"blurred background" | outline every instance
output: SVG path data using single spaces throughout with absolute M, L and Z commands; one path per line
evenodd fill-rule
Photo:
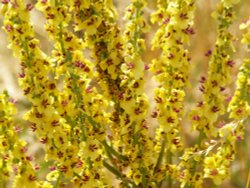
M 190 46 L 188 46 L 190 53 L 191 63 L 190 84 L 187 88 L 187 94 L 185 104 L 187 113 L 195 104 L 201 98 L 201 94 L 199 90 L 199 80 L 201 76 L 205 76 L 207 73 L 209 58 L 205 55 L 209 50 L 213 50 L 216 37 L 216 32 L 217 22 L 210 16 L 219 1 L 217 0 L 196 0 L 195 22 L 194 25 L 195 35 L 192 34 Z M 29 109 L 30 105 L 25 99 L 18 85 L 17 77 L 19 69 L 18 60 L 12 55 L 12 51 L 8 49 L 7 34 L 2 30 L 0 30 L 0 93 L 5 89 L 8 90 L 9 94 L 13 99 L 18 100 L 17 106 L 19 111 L 15 122 L 26 126 L 28 124 L 22 120 L 23 114 Z M 250 124 L 247 123 L 245 140 L 239 142 L 237 146 L 238 150 L 236 155 L 236 159 L 232 166 L 231 178 L 223 183 L 220 187 L 231 188 L 242 188 L 246 186 L 247 176 L 250 169 Z M 232 57 L 236 63 L 233 70 L 232 79 L 233 81 L 229 89 L 227 89 L 228 95 L 232 95 L 235 88 L 235 83 L 238 69 L 244 58 L 250 57 L 245 46 L 240 44 L 241 37 L 242 33 L 239 29 L 239 24 L 248 19 L 250 15 L 250 0 L 240 0 L 240 2 L 236 7 L 236 13 L 237 17 L 234 23 L 230 28 L 231 32 L 235 37 L 234 43 L 236 50 Z M 48 36 L 43 27 L 44 21 L 43 15 L 34 8 L 31 12 L 31 21 L 34 26 L 37 38 L 40 40 L 42 50 L 49 55 L 52 49 L 53 43 L 48 40 Z M 38 160 L 43 158 L 44 155 L 41 144 L 39 144 L 31 131 L 24 126 L 23 137 L 29 144 L 29 150 Z M 145 38 L 147 46 L 147 50 L 143 55 L 143 59 L 145 63 L 150 64 L 151 60 L 155 58 L 159 55 L 159 51 L 150 51 L 150 42 L 154 34 L 157 29 L 157 25 L 151 25 L 151 29 L 149 33 L 145 34 Z M 122 31 L 126 22 L 122 19 L 125 8 L 131 1 L 114 0 L 119 16 L 119 24 Z M 188 120 L 184 119 L 183 128 L 183 136 L 188 140 L 194 141 L 196 139 L 197 133 L 189 131 L 191 130 Z M 146 73 L 145 79 L 146 81 L 145 89 L 151 101 L 153 98 L 153 89 L 155 84 L 150 73 Z M 154 0 L 149 3 L 149 7 L 145 10 L 146 16 L 149 20 L 151 14 L 156 10 L 156 0 Z M 2 28 L 3 22 L 3 17 L 0 15 L 0 25 Z M 152 119 L 152 125 L 156 124 Z M 28 2 L 36 3 L 36 1 L 30 1 Z M 191 145 L 193 143 L 187 143 L 187 145 Z

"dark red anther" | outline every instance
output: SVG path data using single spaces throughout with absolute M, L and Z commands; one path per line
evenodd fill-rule
M 36 118 L 42 118 L 43 116 L 43 114 L 38 112 L 35 113 Z
M 187 28 L 182 30 L 184 33 L 192 35 L 195 34 L 194 29 L 188 26 Z
M 31 161 L 33 161 L 33 157 L 31 156 L 26 156 L 26 160 Z
M 172 141 L 173 144 L 175 145 L 179 145 L 180 144 L 180 140 L 178 138 L 174 138 Z
M 49 170 L 52 171 L 56 170 L 56 166 L 50 166 Z
M 73 37 L 71 36 L 70 36 L 65 39 L 68 43 L 69 42 L 71 41 Z
M 163 23 L 166 24 L 168 24 L 170 20 L 170 18 L 166 18 Z
M 32 50 L 33 49 L 36 47 L 36 44 L 32 42 L 29 44 L 29 46 Z
M 210 55 L 211 57 L 212 52 L 213 51 L 209 50 L 205 53 L 205 56 L 209 57 Z
M 174 107 L 174 111 L 177 113 L 181 112 L 180 111 L 179 109 L 175 108 Z
M 168 59 L 173 59 L 174 58 L 174 54 L 170 53 L 168 56 Z
M 67 100 L 63 100 L 61 103 L 64 108 L 68 103 Z
M 232 98 L 232 96 L 228 96 L 225 100 L 226 102 L 230 102 Z
M 162 103 L 163 102 L 162 98 L 158 97 L 155 98 L 156 103 Z
M 124 91 L 121 91 L 118 95 L 118 99 L 120 100 L 123 99 Z
M 61 166 L 63 167 L 60 167 L 60 171 L 66 173 L 68 170 L 69 169 L 65 166 Z
M 42 99 L 42 105 L 44 108 L 48 108 L 47 107 L 49 104 L 48 99 L 44 99 L 43 101 Z
M 50 13 L 49 12 L 47 19 L 54 19 L 55 15 Z
M 122 50 L 122 46 L 123 46 L 119 41 L 116 45 L 116 48 L 120 50 Z
M 136 108 L 134 111 L 135 114 L 138 115 L 142 113 L 142 110 L 140 108 Z
M 9 24 L 7 24 L 6 23 L 5 28 L 8 32 L 11 32 L 13 30 L 13 26 Z
M 57 155 L 59 159 L 63 158 L 64 154 L 63 152 L 59 151 L 57 154 Z
M 187 13 L 181 13 L 180 16 L 181 19 L 188 19 Z
M 219 122 L 218 123 L 216 127 L 218 128 L 221 128 L 226 125 L 226 122 L 225 121 L 221 121 Z
M 176 44 L 183 45 L 183 42 L 179 41 L 181 40 L 176 40 Z
M 89 176 L 85 175 L 84 174 L 82 180 L 86 182 L 89 180 Z
M 40 165 L 39 164 L 35 164 L 35 170 L 40 170 Z
M 51 125 L 54 127 L 59 126 L 59 121 L 57 120 L 55 120 L 51 122 Z
M 52 82 L 49 86 L 49 87 L 51 90 L 56 88 L 56 85 L 53 83 Z
M 1 0 L 2 4 L 7 4 L 11 1 L 9 0 L 2 0 L 2 2 Z
M 29 11 L 31 11 L 33 8 L 34 7 L 33 4 L 30 3 L 26 5 L 26 9 Z
M 155 111 L 151 113 L 151 117 L 154 118 L 156 118 L 158 115 L 159 114 Z
M 132 62 L 128 62 L 130 63 L 126 63 L 128 69 L 130 70 L 134 68 L 134 63 Z
M 37 177 L 36 176 L 31 174 L 30 176 L 29 174 L 29 181 L 33 181 L 37 180 Z
M 23 72 L 22 72 L 18 74 L 19 76 L 19 78 L 24 78 L 25 77 L 25 73 Z
M 203 75 L 200 79 L 200 83 L 205 83 L 206 79 Z
M 199 90 L 203 93 L 205 90 L 204 84 L 203 86 L 202 84 L 199 88 Z
M 29 150 L 28 149 L 27 147 L 23 147 L 20 151 L 23 153 L 25 153 Z
M 35 132 L 37 129 L 36 124 L 34 123 L 32 123 L 30 127 L 33 132 Z
M 64 144 L 64 141 L 62 137 L 59 137 L 60 144 L 64 145 L 62 144 Z
M 212 112 L 216 113 L 216 112 L 220 111 L 219 107 L 217 106 L 213 106 L 212 108 Z
M 14 127 L 15 132 L 17 133 L 21 133 L 22 132 L 22 128 L 21 127 L 17 125 L 17 126 Z
M 80 8 L 81 3 L 80 0 L 78 0 L 74 2 L 74 7 Z
M 27 89 L 24 89 L 24 95 L 25 95 L 29 94 L 30 90 L 29 86 Z
M 200 100 L 197 104 L 197 107 L 202 107 L 203 106 L 203 102 L 201 101 Z
M 76 168 L 81 168 L 83 166 L 83 162 L 81 160 L 77 160 L 79 161 L 76 163 Z
M 218 173 L 217 169 L 212 169 L 214 170 L 211 170 L 210 174 L 213 176 L 216 176 Z
M 214 87 L 218 86 L 218 82 L 215 80 L 214 80 L 211 82 L 212 86 L 213 87 Z
M 48 142 L 48 138 L 46 137 L 44 138 L 40 138 L 40 142 L 43 144 L 46 144 Z
M 7 142 L 5 141 L 3 141 L 2 144 L 2 146 L 6 147 L 7 146 Z
M 91 144 L 93 145 L 89 145 L 88 149 L 93 152 L 98 149 L 97 145 L 95 144 Z
M 201 118 L 197 115 L 196 115 L 192 117 L 192 120 L 197 121 L 201 120 L 199 119 Z
M 92 93 L 93 91 L 92 87 L 89 86 L 86 90 L 87 93 Z
M 227 64 L 229 67 L 233 67 L 235 63 L 234 61 L 230 60 L 228 62 L 227 60 Z
M 225 91 L 226 88 L 224 87 L 220 87 L 220 91 L 222 92 Z
M 238 109 L 236 112 L 237 115 L 240 115 L 241 114 L 243 110 L 242 109 Z
M 139 87 L 139 83 L 137 82 L 136 81 L 133 85 L 133 88 L 138 88 Z
M 170 117 L 168 117 L 167 120 L 168 123 L 174 123 L 174 118 Z

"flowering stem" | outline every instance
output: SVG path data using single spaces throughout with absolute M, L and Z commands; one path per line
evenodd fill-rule
M 102 143 L 105 148 L 105 149 L 108 153 L 112 154 L 118 158 L 118 159 L 123 161 L 127 161 L 129 159 L 127 157 L 120 154 L 115 150 L 114 151 L 113 147 L 109 146 L 106 141 L 105 139 Z
M 89 116 L 86 114 L 82 114 L 83 117 L 87 118 L 87 119 L 91 125 L 95 128 L 97 128 L 101 127 L 101 125 L 95 121 L 94 120 L 91 116 Z
M 171 152 L 169 151 L 167 155 L 168 164 L 172 164 L 173 160 L 172 162 L 172 157 L 173 157 Z M 168 181 L 168 188 L 172 188 L 172 179 L 170 175 L 169 174 Z
M 57 179 L 55 186 L 55 188 L 59 188 L 59 186 L 62 174 L 60 173 Z
M 154 173 L 156 173 L 160 165 L 161 165 L 164 154 L 164 151 L 166 147 L 166 143 L 167 143 L 165 138 L 161 146 L 161 150 L 158 157 L 156 165 L 154 171 Z
M 247 181 L 246 186 L 245 188 L 248 188 L 250 185 L 250 169 L 249 169 Z
M 145 188 L 147 187 L 147 181 L 146 177 L 147 171 L 146 169 L 142 167 L 140 170 L 142 174 L 142 187 Z
M 59 27 L 60 30 L 59 35 L 59 41 L 61 48 L 62 52 L 63 52 L 64 55 L 66 51 L 65 50 L 63 39 L 63 37 L 62 28 L 63 30 L 62 25 L 60 22 Z
M 137 187 L 135 183 L 132 181 L 128 179 L 124 179 L 123 176 L 123 174 L 117 169 L 109 164 L 105 161 L 103 161 L 103 166 L 115 175 L 122 180 L 126 187 L 129 187 L 128 184 L 132 184 L 134 186 L 132 187 Z

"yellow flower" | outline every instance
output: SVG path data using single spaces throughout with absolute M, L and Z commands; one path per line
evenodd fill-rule
M 23 174 L 18 174 L 20 175 L 15 176 L 14 180 L 13 187 L 18 188 L 30 188 L 30 187 L 34 188 L 38 188 L 39 186 L 38 187 L 38 182 L 36 180 L 36 176 L 33 174 L 28 172 L 28 168 Z
M 142 175 L 139 169 L 133 169 L 132 174 L 133 174 L 132 177 L 136 185 L 139 185 L 141 183 L 142 179 Z
M 38 187 L 41 188 L 54 188 L 52 187 L 54 186 L 49 183 L 45 181 L 39 181 L 38 183 Z
M 50 172 L 46 175 L 46 179 L 49 181 L 57 181 L 58 178 L 60 174 L 58 170 L 54 170 Z
M 245 34 L 244 34 L 242 39 L 241 42 L 241 43 L 245 44 L 249 44 L 250 42 L 250 32 L 249 32 Z
M 228 176 L 228 170 L 222 163 L 223 160 L 226 160 L 222 158 L 223 157 L 218 155 L 214 155 L 210 157 L 206 157 L 204 161 L 204 177 L 207 178 L 211 178 L 216 185 L 217 185 L 221 184 L 224 179 Z
M 232 7 L 233 5 L 238 3 L 240 1 L 238 0 L 222 0 L 222 2 L 223 2 L 225 7 L 228 8 Z

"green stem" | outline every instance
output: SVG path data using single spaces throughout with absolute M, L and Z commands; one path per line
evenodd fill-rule
M 61 22 L 59 25 L 59 32 L 58 36 L 59 34 L 59 39 L 58 40 L 60 44 L 61 48 L 61 50 L 63 53 L 63 55 L 66 55 L 66 51 L 64 45 L 63 38 L 63 34 L 62 29 L 63 31 L 62 24 Z
M 172 164 L 173 163 L 172 159 L 173 161 L 173 156 L 171 152 L 169 151 L 167 155 L 167 160 L 168 164 Z M 172 188 L 172 182 L 173 184 L 171 176 L 169 174 L 168 179 L 168 188 Z
M 125 186 L 129 188 L 130 187 L 129 184 L 130 184 L 135 188 L 137 188 L 136 184 L 131 180 L 123 177 L 123 175 L 119 170 L 107 163 L 108 162 L 103 161 L 103 166 L 116 176 L 116 177 L 121 179 L 122 181 L 123 183 L 124 181 Z
M 142 168 L 141 166 L 140 171 L 142 175 L 142 188 L 147 188 L 147 183 L 148 185 L 146 176 L 147 172 L 147 169 L 143 167 Z
M 129 159 L 127 157 L 122 155 L 119 153 L 112 147 L 107 144 L 106 140 L 105 140 L 101 142 L 103 145 L 106 151 L 110 153 L 111 154 L 112 154 L 118 158 L 118 159 L 123 161 L 127 161 Z
M 159 168 L 162 162 L 164 154 L 164 151 L 166 147 L 166 142 L 167 144 L 166 139 L 164 139 L 163 144 L 162 142 L 161 148 L 157 161 L 156 165 L 154 169 L 154 173 L 156 173 L 156 172 Z
M 250 186 L 250 168 L 249 170 L 247 180 L 246 187 L 244 188 L 249 188 Z
M 55 185 L 54 187 L 57 188 L 59 188 L 60 180 L 62 176 L 61 172 L 60 172 Z
M 24 41 L 22 42 L 24 50 L 26 54 L 27 60 L 26 59 L 26 64 L 28 68 L 31 68 L 31 62 L 32 56 L 30 54 L 28 46 L 27 41 Z
M 200 148 L 201 141 L 205 138 L 205 134 L 202 132 L 200 132 L 197 143 Z M 191 169 L 191 170 L 190 174 L 193 175 L 194 175 L 194 174 L 196 171 L 197 165 L 197 161 L 194 161 L 193 166 Z M 192 188 L 192 184 L 190 185 L 188 185 L 187 188 Z
M 4 188 L 5 186 L 4 181 L 2 180 L 0 180 L 0 188 Z
M 116 177 L 121 178 L 122 178 L 122 173 L 114 167 L 107 163 L 108 162 L 103 161 L 103 164 L 105 168 L 106 168 L 116 176 Z
M 87 119 L 91 125 L 95 128 L 98 128 L 102 126 L 97 122 L 90 116 L 86 114 L 82 114 L 82 115 L 84 118 L 88 118 Z
M 219 188 L 219 185 L 215 185 L 214 183 L 213 188 Z

